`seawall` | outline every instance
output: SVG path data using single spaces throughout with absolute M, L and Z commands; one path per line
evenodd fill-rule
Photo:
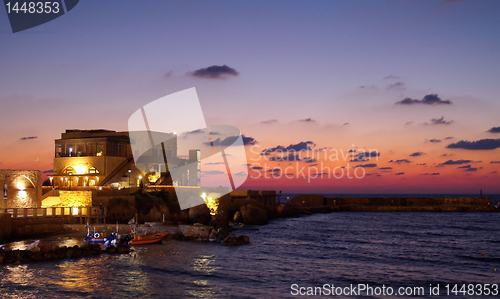
M 332 204 L 334 211 L 369 211 L 380 212 L 384 211 L 391 212 L 493 212 L 500 211 L 490 201 L 484 198 L 420 198 L 416 197 L 414 198 L 331 198 Z

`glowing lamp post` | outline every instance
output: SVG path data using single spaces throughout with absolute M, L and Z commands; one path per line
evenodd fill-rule
M 142 187 L 142 179 L 143 179 L 142 175 L 139 175 L 138 178 L 138 185 L 137 183 L 138 186 L 136 187 L 141 187 L 142 189 L 141 185 Z
M 132 172 L 130 168 L 128 171 L 128 185 L 130 189 L 131 187 L 131 172 Z
M 211 216 L 215 216 L 217 213 L 219 203 L 217 197 L 218 199 L 218 194 L 208 194 L 204 192 L 200 195 L 203 200 L 210 211 Z

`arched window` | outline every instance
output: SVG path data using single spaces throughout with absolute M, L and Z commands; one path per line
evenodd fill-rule
M 73 166 L 69 166 L 64 169 L 62 173 L 66 175 L 76 175 L 95 174 L 99 174 L 99 171 L 94 167 L 89 165 L 83 164 Z
M 63 174 L 70 175 L 72 175 L 75 171 L 73 167 L 71 166 L 66 167 L 63 171 Z

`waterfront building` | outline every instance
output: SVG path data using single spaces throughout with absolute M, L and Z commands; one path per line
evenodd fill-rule
M 40 171 L 34 170 L 17 170 L 5 169 L 0 171 L 0 196 L 2 196 L 0 200 L 0 209 L 15 208 L 37 208 L 41 206 L 42 184 L 42 177 Z
M 54 173 L 49 179 L 52 186 L 59 188 L 80 188 L 93 187 L 109 185 L 113 185 L 119 188 L 126 187 L 130 187 L 137 184 L 137 180 L 141 174 L 135 169 L 132 156 L 128 132 L 119 132 L 107 130 L 66 130 L 66 132 L 61 134 L 61 138 L 55 141 L 55 153 L 53 169 Z

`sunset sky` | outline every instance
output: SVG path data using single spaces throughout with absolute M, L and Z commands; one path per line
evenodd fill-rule
M 250 178 L 246 187 L 311 192 L 368 193 L 478 193 L 481 188 L 487 193 L 500 193 L 500 1 L 139 1 L 111 1 L 85 0 L 67 14 L 41 26 L 13 34 L 4 11 L 0 12 L 0 133 L 0 168 L 51 170 L 55 139 L 66 129 L 98 129 L 126 130 L 128 117 L 141 106 L 167 94 L 196 86 L 208 124 L 232 124 L 253 140 L 247 147 L 251 173 L 273 173 L 266 178 Z M 333 178 L 317 167 L 363 169 L 368 175 L 361 179 Z M 278 175 L 297 167 L 311 170 L 306 177 L 284 178 Z M 278 145 L 300 150 L 294 154 L 272 151 Z M 348 153 L 339 159 L 325 159 L 325 153 Z

